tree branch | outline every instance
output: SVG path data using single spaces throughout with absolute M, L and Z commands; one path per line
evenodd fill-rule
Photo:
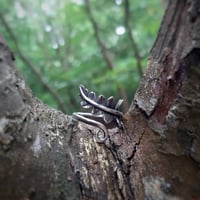
M 57 103 L 58 107 L 61 111 L 66 112 L 66 109 L 60 98 L 54 89 L 50 87 L 50 85 L 44 80 L 39 72 L 32 64 L 22 53 L 17 42 L 17 40 L 15 36 L 5 19 L 2 15 L 1 13 L 0 16 L 0 20 L 2 24 L 5 28 L 8 33 L 9 33 L 10 37 L 13 41 L 15 45 L 16 50 L 19 57 L 24 63 L 33 73 L 35 76 L 49 93 L 55 101 Z
M 1 38 L 0 39 L 0 123 L 0 199 L 6 200 L 19 199 L 46 199 L 51 200 L 68 199 L 78 199 L 78 189 L 72 179 L 69 172 L 69 162 L 66 157 L 66 151 L 68 147 L 68 142 L 71 131 L 72 124 L 70 118 L 61 112 L 51 108 L 44 104 L 32 95 L 31 91 L 27 88 L 23 78 L 19 75 L 14 66 L 12 54 Z
M 89 0 L 85 0 L 86 9 L 87 13 L 92 25 L 94 31 L 94 35 L 96 39 L 97 43 L 99 46 L 101 50 L 102 55 L 109 69 L 112 70 L 114 67 L 108 52 L 105 45 L 104 44 L 101 40 L 99 34 L 99 29 L 97 24 L 93 16 L 91 11 L 90 4 Z
M 130 40 L 132 49 L 133 49 L 133 52 L 137 62 L 137 67 L 139 76 L 142 77 L 143 73 L 141 61 L 141 58 L 137 44 L 132 33 L 131 27 L 129 23 L 130 19 L 130 13 L 129 4 L 129 0 L 125 0 L 124 5 L 124 17 L 125 15 L 124 23 Z
M 89 0 L 85 0 L 86 10 L 92 25 L 94 31 L 94 35 L 96 39 L 97 43 L 98 44 L 105 62 L 106 62 L 107 65 L 109 70 L 114 70 L 114 66 L 112 62 L 106 47 L 102 41 L 101 40 L 99 34 L 99 29 L 97 24 L 92 14 L 91 7 L 90 9 L 90 4 Z M 124 100 L 123 109 L 124 111 L 128 111 L 127 110 L 129 106 L 128 103 L 128 99 L 125 91 L 123 87 L 119 86 L 118 89 L 121 96 Z

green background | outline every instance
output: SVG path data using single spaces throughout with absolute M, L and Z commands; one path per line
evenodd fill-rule
M 36 0 L 32 1 L 28 0 L 7 0 L 1 1 L 0 14 L 0 32 L 16 58 L 15 63 L 18 69 L 33 92 L 33 94 L 47 104 L 68 114 L 81 110 L 80 103 L 78 87 L 81 84 L 85 85 L 89 90 L 93 90 L 98 94 L 103 94 L 107 97 L 112 95 L 125 100 L 122 112 L 126 112 L 138 87 L 141 78 L 138 68 L 138 63 L 142 66 L 143 72 L 147 63 L 147 58 L 156 36 L 162 17 L 165 7 L 165 1 L 149 0 L 144 1 L 140 0 L 129 1 L 125 0 L 101 0 L 97 1 L 93 0 L 89 1 L 79 0 Z M 110 65 L 106 62 L 105 57 L 102 52 L 108 57 Z M 90 14 L 87 9 L 87 6 L 90 6 Z M 92 19 L 96 26 L 92 26 Z M 102 51 L 101 44 L 105 49 Z

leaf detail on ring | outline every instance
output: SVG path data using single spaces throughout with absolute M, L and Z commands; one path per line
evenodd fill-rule
M 111 123 L 116 117 L 120 117 L 123 115 L 118 110 L 122 103 L 123 103 L 123 99 L 120 99 L 116 102 L 113 96 L 111 96 L 108 98 L 107 99 L 102 95 L 97 96 L 95 92 L 91 91 L 90 93 L 87 88 L 86 88 L 82 85 L 81 84 L 79 88 L 80 90 L 80 96 L 82 100 L 81 101 L 81 106 L 86 109 L 91 109 L 91 113 L 95 115 L 97 117 L 102 117 L 103 121 L 107 124 Z M 117 114 L 115 114 L 116 112 L 114 111 L 118 111 Z

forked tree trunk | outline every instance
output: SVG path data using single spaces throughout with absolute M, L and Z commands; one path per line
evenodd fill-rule
M 170 0 L 157 39 L 150 53 L 147 69 L 128 113 L 124 115 L 125 128 L 121 131 L 117 128 L 109 130 L 109 139 L 103 144 L 96 143 L 92 135 L 97 129 L 75 121 L 69 116 L 63 114 L 46 106 L 32 96 L 30 91 L 26 88 L 22 78 L 16 72 L 13 66 L 11 54 L 1 39 L 0 44 L 0 199 L 79 199 L 104 199 L 115 200 L 128 199 L 132 200 L 149 199 L 159 200 L 172 199 L 200 199 L 200 89 L 200 2 L 196 0 Z M 68 173 L 70 165 L 73 173 Z

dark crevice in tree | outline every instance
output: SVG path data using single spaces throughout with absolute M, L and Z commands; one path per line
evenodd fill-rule
M 0 19 L 2 24 L 5 28 L 9 34 L 11 39 L 12 39 L 15 45 L 15 47 L 17 51 L 16 53 L 17 53 L 19 57 L 25 64 L 33 73 L 36 76 L 39 81 L 43 86 L 49 93 L 52 97 L 58 106 L 58 107 L 61 111 L 66 112 L 66 110 L 65 106 L 59 96 L 56 92 L 44 79 L 41 75 L 39 71 L 37 70 L 36 69 L 29 60 L 25 57 L 21 51 L 17 42 L 17 40 L 13 32 L 4 18 L 0 13 Z
M 140 144 L 144 136 L 145 132 L 144 130 L 141 134 L 141 135 L 138 140 L 134 145 L 134 149 L 133 150 L 132 155 L 131 155 L 126 159 L 129 161 L 133 159 L 137 151 L 137 148 Z M 128 173 L 129 173 L 129 172 L 128 171 Z

